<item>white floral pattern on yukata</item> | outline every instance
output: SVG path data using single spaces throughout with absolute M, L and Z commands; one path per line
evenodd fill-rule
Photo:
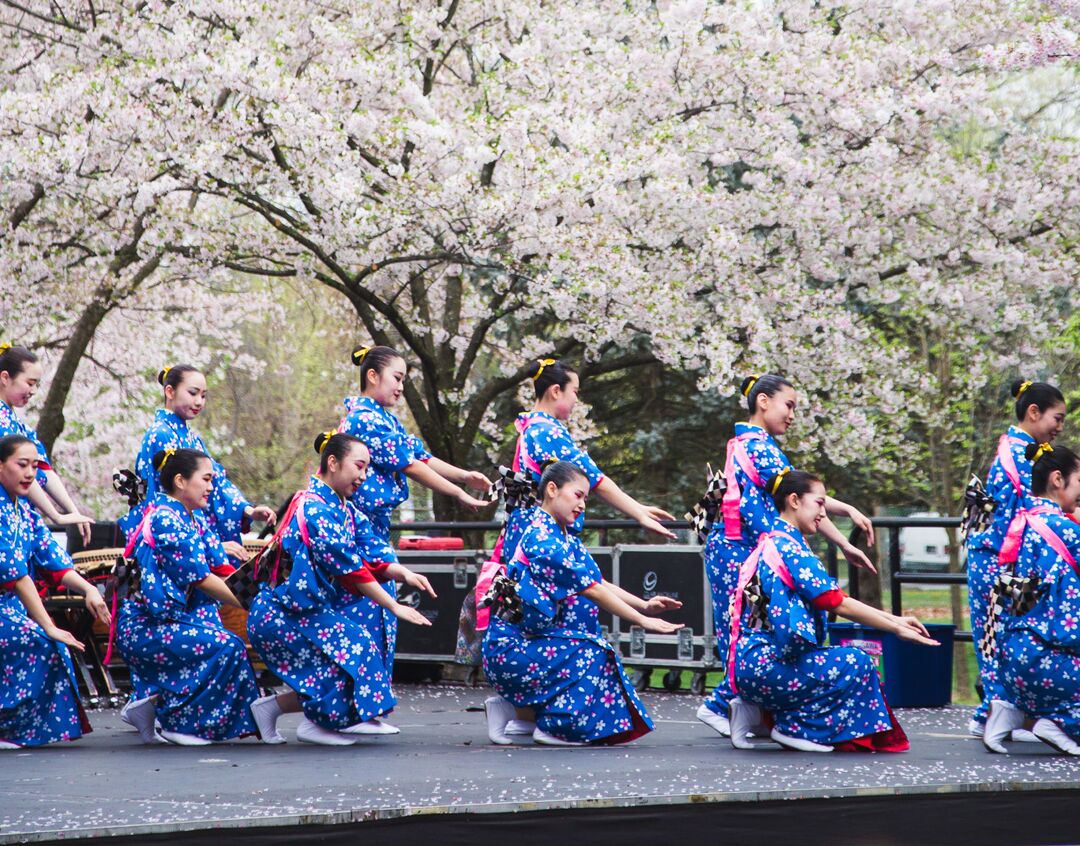
M 537 486 L 540 480 L 540 474 L 535 468 L 553 460 L 567 461 L 583 472 L 588 480 L 590 489 L 594 489 L 604 478 L 604 474 L 585 450 L 578 447 L 564 424 L 555 417 L 544 412 L 534 411 L 518 415 L 516 425 L 519 430 L 518 447 L 522 469 Z M 510 562 L 530 521 L 529 509 L 520 509 L 510 514 L 506 526 L 502 554 L 504 562 Z M 572 533 L 580 533 L 584 518 L 583 513 L 571 528 Z
M 403 470 L 416 461 L 428 461 L 432 456 L 420 439 L 410 434 L 397 417 L 369 396 L 346 397 L 343 401 L 347 414 L 338 426 L 339 431 L 357 437 L 368 447 L 371 457 L 366 479 L 354 497 L 355 504 L 365 514 L 379 536 L 389 544 L 392 511 L 409 498 L 408 479 Z M 380 647 L 388 672 L 392 675 L 398 621 L 395 616 L 366 597 L 350 596 L 346 611 L 366 627 Z M 386 582 L 382 587 L 395 599 L 397 590 L 395 582 Z
M 1018 508 L 1023 505 L 1024 497 L 1031 487 L 1032 464 L 1025 456 L 1026 447 L 1036 441 L 1019 427 L 1011 426 L 1007 432 L 1010 450 L 1024 494 L 1018 494 L 996 453 L 987 476 L 986 492 L 997 504 L 990 527 L 984 532 L 969 536 L 967 543 L 967 579 L 971 630 L 978 633 L 983 631 L 989 611 L 989 603 L 991 590 L 1002 570 L 998 558 L 1005 534 Z M 975 648 L 983 696 L 973 718 L 983 724 L 988 716 L 990 703 L 994 699 L 1007 699 L 1001 677 L 997 653 L 989 658 Z
M 755 484 L 736 461 L 734 469 L 740 492 L 739 510 L 742 536 L 737 540 L 726 539 L 723 520 L 718 518 L 707 537 L 704 553 L 705 566 L 711 589 L 717 651 L 722 666 L 726 666 L 730 639 L 730 603 L 738 578 L 739 568 L 752 553 L 761 534 L 770 530 L 778 515 L 771 496 Z M 776 440 L 762 428 L 744 423 L 737 423 L 734 434 L 742 439 L 748 455 L 763 482 L 791 464 Z M 732 696 L 729 685 L 721 682 L 704 704 L 713 712 L 725 716 L 729 715 L 729 701 Z
M 136 460 L 136 473 L 148 483 L 145 501 L 134 507 L 120 521 L 121 528 L 128 537 L 139 525 L 147 504 L 152 501 L 160 488 L 159 472 L 153 467 L 153 458 L 158 451 L 169 449 L 191 449 L 210 455 L 202 438 L 188 426 L 187 422 L 174 413 L 165 409 L 157 409 L 153 423 L 144 435 Z M 242 542 L 244 514 L 250 503 L 230 479 L 224 467 L 211 458 L 214 473 L 212 492 L 205 512 L 209 523 L 220 541 Z
M 117 646 L 133 672 L 139 674 L 140 688 L 136 694 L 157 693 L 156 715 L 164 729 L 217 741 L 256 732 L 249 706 L 259 693 L 243 639 L 225 629 L 216 610 L 216 602 L 194 586 L 211 574 L 211 566 L 223 556 L 218 539 L 201 512 L 190 513 L 180 502 L 159 491 L 148 504 L 153 510 L 148 520 L 152 546 L 139 531 L 133 552 L 140 568 L 140 592 L 121 605 L 117 626 Z
M 339 730 L 390 712 L 396 703 L 390 687 L 390 675 L 383 661 L 381 646 L 345 604 L 353 597 L 339 583 L 338 577 L 364 570 L 367 563 L 378 564 L 394 562 L 393 550 L 376 535 L 366 518 L 352 502 L 344 502 L 322 481 L 312 477 L 308 490 L 320 499 L 308 498 L 303 505 L 310 545 L 304 542 L 299 526 L 299 517 L 294 515 L 282 538 L 283 547 L 293 560 L 289 579 L 277 588 L 262 590 L 253 602 L 248 623 L 250 640 L 268 666 L 300 695 L 305 716 L 326 729 Z
M 61 740 L 75 739 L 89 729 L 81 713 L 74 669 L 67 646 L 47 636 L 42 628 L 29 617 L 12 584 L 22 577 L 39 575 L 43 570 L 58 574 L 73 567 L 70 558 L 59 546 L 40 517 L 25 497 L 13 499 L 0 488 L 0 739 L 23 746 L 35 746 Z
M 534 707 L 539 728 L 563 740 L 590 742 L 627 742 L 652 730 L 653 724 L 624 672 L 620 658 L 600 632 L 597 605 L 580 594 L 603 579 L 598 566 L 575 535 L 565 533 L 548 513 L 539 508 L 531 509 L 527 526 L 507 575 L 517 583 L 525 617 L 516 626 L 493 616 L 483 644 L 484 673 L 498 693 L 517 707 Z
M 744 607 L 736 653 L 735 674 L 740 697 L 772 712 L 777 729 L 786 735 L 829 745 L 891 730 L 894 726 L 882 692 L 880 679 L 870 656 L 856 647 L 824 647 L 827 612 L 814 610 L 810 604 L 818 597 L 838 588 L 796 528 L 778 518 L 774 528 L 791 536 L 794 541 L 779 536 L 775 544 L 795 584 L 790 589 L 764 561 L 757 567 L 763 594 L 768 600 L 768 614 L 771 630 L 751 630 L 750 608 Z
M 1074 740 L 1080 742 L 1080 578 L 1072 566 L 1054 550 L 1030 525 L 1024 532 L 1016 569 L 1019 576 L 1038 576 L 1040 580 L 1039 599 L 1033 609 L 1022 617 L 1003 614 L 998 656 L 1006 698 L 1033 718 L 1046 718 L 1055 722 Z M 1034 499 L 1035 504 L 1052 506 L 1055 512 L 1043 515 L 1045 523 L 1063 542 L 1076 561 L 1080 563 L 1080 528 L 1050 500 Z

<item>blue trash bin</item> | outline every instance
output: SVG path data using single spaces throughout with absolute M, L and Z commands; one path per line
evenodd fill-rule
M 828 626 L 830 644 L 834 646 L 855 646 L 864 650 L 873 658 L 883 682 L 885 696 L 892 707 L 941 707 L 951 703 L 954 634 L 956 626 L 949 624 L 925 624 L 930 636 L 941 643 L 939 647 L 931 647 L 904 641 L 891 633 L 853 623 L 832 623 Z

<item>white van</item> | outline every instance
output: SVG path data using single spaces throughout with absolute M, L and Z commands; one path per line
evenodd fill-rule
M 947 571 L 949 563 L 949 539 L 946 530 L 940 527 L 905 527 L 900 530 L 900 551 L 903 570 L 943 572 Z M 913 517 L 937 517 L 941 515 L 925 512 L 918 512 L 906 516 Z M 963 553 L 961 549 L 961 566 L 963 566 Z

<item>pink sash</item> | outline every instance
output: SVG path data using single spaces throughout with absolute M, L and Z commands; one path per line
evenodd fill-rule
M 1000 437 L 997 453 L 997 457 L 1007 477 L 1012 484 L 1016 492 L 1021 495 L 1025 493 L 1009 444 L 1026 445 L 1026 442 L 1018 438 L 1005 434 Z
M 730 640 L 727 659 L 727 679 L 733 692 L 738 693 L 735 678 L 735 657 L 737 645 L 741 631 L 741 618 L 745 589 L 756 572 L 762 559 L 789 589 L 793 589 L 795 583 L 775 543 L 775 538 L 782 537 L 794 543 L 798 542 L 785 532 L 774 530 L 760 535 L 758 543 L 753 552 L 740 567 L 738 582 L 732 601 L 730 620 Z
M 1018 560 L 1025 528 L 1030 527 L 1040 535 L 1059 557 L 1066 561 L 1080 576 L 1076 560 L 1059 536 L 1054 532 L 1040 515 L 1055 512 L 1051 506 L 1039 505 L 1031 509 L 1020 509 L 1011 521 L 998 558 L 1000 565 L 1011 565 Z
M 745 446 L 746 440 L 764 440 L 765 435 L 757 430 L 731 438 L 726 447 L 726 459 L 724 473 L 726 488 L 721 504 L 725 534 L 727 540 L 739 540 L 742 536 L 740 509 L 742 494 L 738 484 L 735 469 L 736 462 L 752 483 L 760 488 L 764 487 L 764 482 L 750 459 Z
M 474 590 L 474 595 L 476 610 L 476 632 L 486 631 L 490 623 L 490 608 L 480 608 L 480 602 L 487 593 L 495 577 L 506 569 L 501 562 L 505 533 L 505 528 L 500 534 L 490 557 L 481 567 Z M 519 434 L 511 467 L 514 472 L 521 472 L 523 459 L 525 465 L 531 472 L 541 473 L 540 465 L 523 450 L 525 430 L 535 421 L 531 415 L 524 421 L 517 417 L 514 422 Z
M 123 552 L 123 558 L 131 559 L 137 541 L 140 537 L 151 549 L 155 548 L 155 543 L 150 528 L 151 517 L 157 506 L 150 505 L 146 509 L 138 526 L 128 539 Z M 119 590 L 114 588 L 113 592 L 110 612 L 111 618 L 105 656 L 102 663 L 107 667 L 110 663 L 114 646 L 118 618 L 119 602 Z
M 124 558 L 129 558 L 133 555 L 134 548 L 140 536 L 145 543 L 151 548 L 155 548 L 155 543 L 150 528 L 151 517 L 157 506 L 150 505 L 146 509 L 138 526 L 128 539 L 123 552 Z

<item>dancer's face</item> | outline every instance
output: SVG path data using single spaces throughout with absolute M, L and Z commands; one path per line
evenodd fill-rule
M 767 432 L 775 437 L 782 436 L 788 429 L 794 420 L 797 398 L 795 390 L 789 386 L 783 386 L 771 397 L 762 393 L 755 400 L 763 425 Z
M 577 403 L 580 385 L 579 376 L 575 373 L 569 373 L 569 380 L 565 386 L 552 385 L 547 391 L 553 403 L 553 416 L 560 420 L 569 420 Z
M 787 498 L 785 510 L 781 516 L 788 522 L 795 526 L 805 535 L 817 534 L 820 523 L 826 516 L 825 504 L 826 500 L 826 491 L 824 485 L 819 482 L 814 482 L 809 492 L 802 495 L 792 494 Z
M 26 362 L 19 373 L 13 376 L 7 371 L 0 372 L 0 398 L 12 407 L 17 408 L 25 407 L 36 392 L 40 384 L 42 376 L 42 365 L 37 362 Z
M 1080 466 L 1065 476 L 1058 472 L 1051 473 L 1049 479 L 1049 494 L 1061 507 L 1068 514 L 1080 507 Z
M 1037 443 L 1046 443 L 1053 442 L 1063 429 L 1067 409 L 1063 402 L 1049 407 L 1044 411 L 1039 411 L 1038 406 L 1033 404 L 1027 408 L 1027 416 L 1024 422 L 1024 427 L 1032 436 Z
M 557 487 L 553 481 L 548 483 L 544 492 L 544 509 L 550 513 L 557 523 L 564 528 L 572 525 L 585 510 L 589 491 L 589 482 L 584 476 L 576 476 L 561 487 Z
M 193 419 L 202 411 L 205 406 L 207 395 L 207 386 L 205 376 L 199 371 L 190 371 L 185 373 L 180 383 L 175 386 L 165 387 L 166 407 L 178 415 L 182 420 L 189 421 Z
M 38 463 L 38 455 L 35 447 L 30 443 L 24 443 L 17 447 L 12 454 L 4 462 L 0 463 L 0 484 L 12 499 L 27 495 L 35 479 Z
M 385 408 L 393 407 L 401 398 L 407 373 L 407 365 L 403 358 L 398 357 L 390 360 L 380 371 L 370 368 L 366 372 L 364 395 L 372 398 L 381 406 Z
M 366 477 L 370 459 L 369 449 L 362 443 L 352 443 L 348 452 L 339 461 L 332 455 L 328 460 L 328 469 L 323 480 L 340 496 L 344 499 L 350 499 L 360 487 Z
M 172 496 L 191 510 L 206 508 L 213 488 L 213 466 L 208 458 L 201 458 L 194 473 L 188 479 L 179 474 L 174 477 Z

